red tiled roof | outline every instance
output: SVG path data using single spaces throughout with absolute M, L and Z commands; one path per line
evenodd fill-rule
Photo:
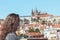
M 41 14 L 33 17 L 36 17 L 34 18 L 39 17 L 47 17 L 52 16 L 54 15 L 43 13 Z
M 43 24 L 40 28 L 43 30 L 46 28 L 45 24 L 44 26 Z
M 60 24 L 54 24 L 53 27 L 56 28 L 60 28 Z
M 48 14 L 40 14 L 40 17 L 45 17 L 52 16 L 54 15 Z
M 30 35 L 33 36 L 37 36 L 42 35 L 40 33 L 32 32 L 30 32 Z

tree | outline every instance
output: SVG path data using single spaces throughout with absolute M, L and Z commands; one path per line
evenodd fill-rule
M 55 22 L 57 20 L 55 19 L 52 21 Z
M 56 23 L 56 19 L 54 19 L 53 21 L 54 25 Z
M 29 22 L 29 20 L 28 19 L 24 19 L 24 24 L 28 24 Z
M 37 29 L 35 29 L 35 32 L 40 33 L 40 31 L 37 27 Z
M 32 20 L 30 21 L 34 22 L 38 22 L 38 19 L 32 18 Z
M 45 21 L 43 19 L 42 24 L 45 24 Z
M 34 29 L 32 28 L 33 29 L 29 28 L 28 32 L 34 32 Z

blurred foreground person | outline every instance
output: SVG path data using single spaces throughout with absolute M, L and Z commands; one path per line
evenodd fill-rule
M 1 30 L 0 39 L 1 40 L 20 40 L 16 33 L 16 31 L 19 27 L 19 25 L 20 19 L 18 14 L 12 13 L 8 15 L 4 22 L 3 27 Z

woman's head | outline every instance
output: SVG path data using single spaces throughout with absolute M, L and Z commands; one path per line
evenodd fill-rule
M 3 29 L 1 30 L 2 32 L 2 36 L 4 40 L 6 36 L 6 35 L 11 32 L 15 32 L 19 26 L 20 20 L 19 15 L 14 13 L 12 13 L 8 15 L 5 20 L 3 25 Z
M 8 32 L 12 32 L 16 31 L 19 25 L 19 20 L 20 22 L 19 15 L 17 14 L 12 13 L 8 15 L 5 21 L 3 26 L 5 27 Z

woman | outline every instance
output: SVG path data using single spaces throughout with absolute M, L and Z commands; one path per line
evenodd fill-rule
M 20 22 L 19 15 L 18 14 L 12 13 L 13 14 L 9 14 L 4 22 L 3 27 L 1 31 L 0 40 L 19 40 L 19 38 L 16 33 L 16 31 L 19 27 L 19 22 L 20 24 L 19 20 Z

